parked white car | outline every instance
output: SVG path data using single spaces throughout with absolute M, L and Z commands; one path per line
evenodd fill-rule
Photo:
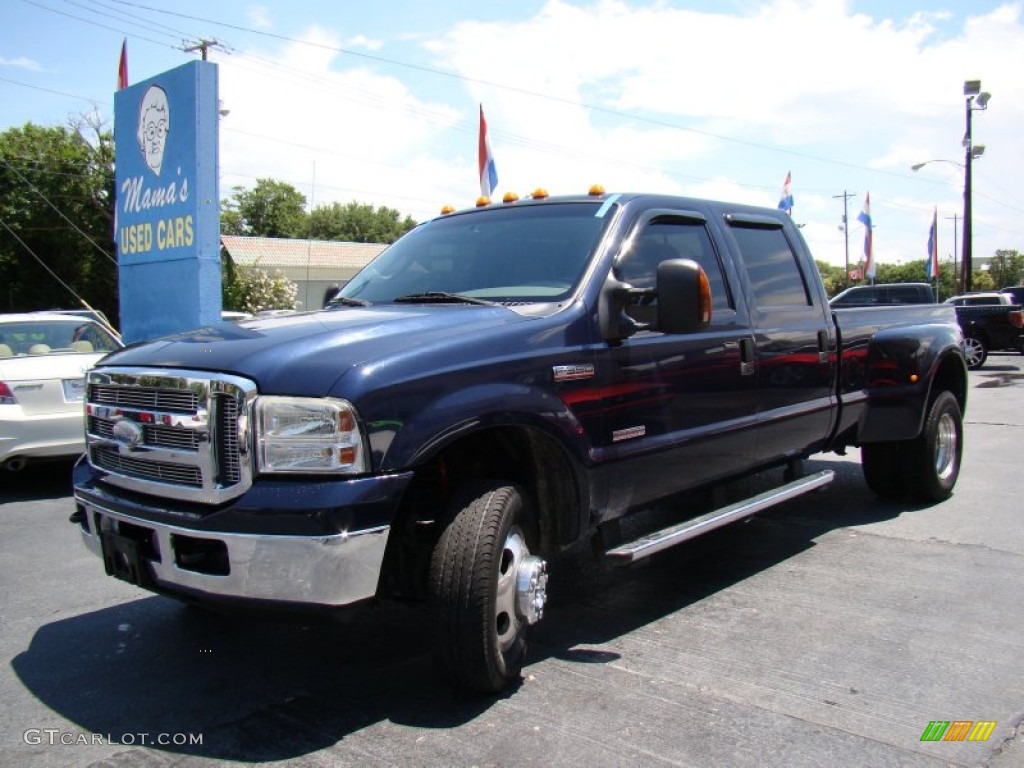
M 85 450 L 83 397 L 85 372 L 106 354 L 124 346 L 119 338 L 101 325 L 88 318 L 68 314 L 34 313 L 0 315 L 0 468 L 18 471 L 30 461 L 77 456 Z

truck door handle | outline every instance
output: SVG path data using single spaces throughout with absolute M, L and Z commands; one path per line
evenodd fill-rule
M 819 355 L 819 361 L 824 364 L 830 363 L 829 335 L 827 330 L 822 329 L 817 332 L 818 339 Z
M 754 375 L 756 372 L 756 366 L 754 352 L 754 344 L 752 338 L 747 337 L 739 340 L 741 375 L 745 376 Z

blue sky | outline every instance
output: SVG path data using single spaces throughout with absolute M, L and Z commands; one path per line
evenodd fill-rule
M 794 215 L 817 258 L 837 265 L 860 258 L 864 231 L 855 218 L 870 191 L 876 259 L 889 263 L 923 258 L 933 208 L 939 208 L 941 258 L 951 259 L 963 204 L 964 79 L 979 79 L 992 96 L 989 110 L 973 113 L 974 143 L 986 145 L 986 154 L 974 163 L 974 258 L 1005 248 L 1024 249 L 1024 144 L 1024 2 L 781 0 L 674 2 L 555 0 L 512 3 L 460 2 L 212 2 L 138 0 L 0 0 L 0 130 L 30 122 L 51 126 L 93 111 L 110 125 L 121 41 L 127 37 L 130 80 L 141 80 L 190 60 L 182 45 L 204 38 L 221 42 L 209 57 L 218 64 L 224 117 L 221 123 L 221 196 L 268 176 L 297 186 L 312 204 L 353 201 L 392 206 L 420 221 L 433 216 L 446 204 L 471 205 L 479 191 L 475 159 L 478 103 L 486 112 L 499 173 L 499 190 L 527 194 L 540 185 L 555 194 L 583 191 L 596 181 L 615 191 L 658 191 L 775 206 L 787 171 L 793 174 Z M 848 241 L 841 227 L 843 193 L 850 193 Z M 914 173 L 911 164 L 941 159 Z

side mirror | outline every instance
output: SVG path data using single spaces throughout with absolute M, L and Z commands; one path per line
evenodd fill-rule
M 643 327 L 626 313 L 626 309 L 634 303 L 636 295 L 650 293 L 646 291 L 640 291 L 629 284 L 616 278 L 613 274 L 609 274 L 602 287 L 599 300 L 598 315 L 599 326 L 602 338 L 611 343 L 617 343 L 634 334 Z
M 697 262 L 689 259 L 672 259 L 659 263 L 657 271 L 657 322 L 659 331 L 671 334 L 685 334 L 704 330 L 710 324 L 712 305 L 710 285 L 706 274 Z

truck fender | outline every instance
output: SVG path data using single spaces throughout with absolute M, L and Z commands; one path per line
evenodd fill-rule
M 965 407 L 967 373 L 959 330 L 940 323 L 882 329 L 873 336 L 869 346 L 866 381 L 868 402 L 862 414 L 858 430 L 858 442 L 882 442 L 911 439 L 919 434 L 931 399 L 943 390 L 950 390 Z
M 534 440 L 544 440 L 564 457 L 566 466 L 571 469 L 575 510 L 563 509 L 558 511 L 557 527 L 563 538 L 571 540 L 588 526 L 590 506 L 590 482 L 586 471 L 590 453 L 582 425 L 568 406 L 551 391 L 518 383 L 495 382 L 450 392 L 426 405 L 410 417 L 397 432 L 381 463 L 381 471 L 396 471 L 425 465 L 460 441 L 472 439 L 492 430 L 517 429 L 527 431 Z

